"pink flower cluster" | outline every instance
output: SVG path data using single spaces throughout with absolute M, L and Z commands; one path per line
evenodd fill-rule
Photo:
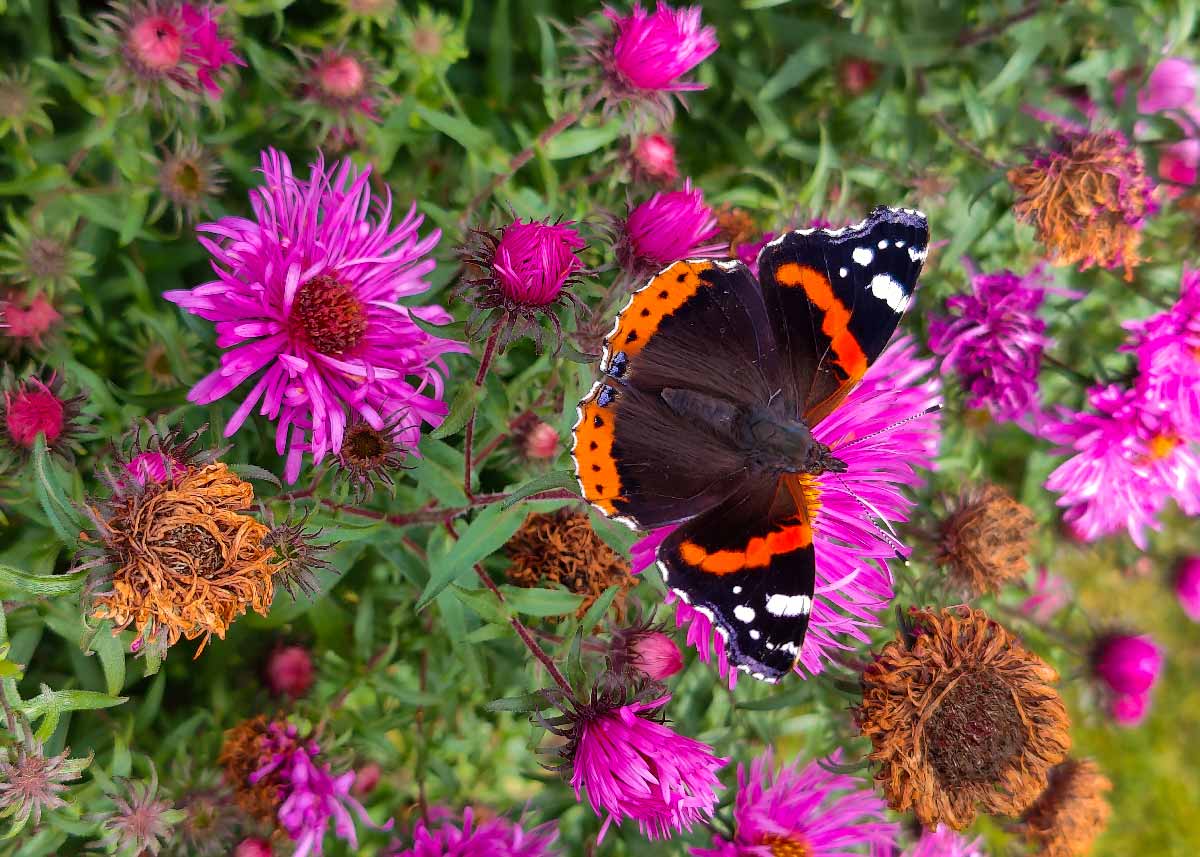
M 1046 437 L 1059 444 L 1059 453 L 1073 456 L 1052 472 L 1045 485 L 1060 494 L 1058 505 L 1066 508 L 1065 519 L 1079 537 L 1089 542 L 1124 528 L 1138 547 L 1147 548 L 1146 528 L 1160 529 L 1159 516 L 1171 498 L 1186 515 L 1200 515 L 1200 349 L 1200 272 L 1192 271 L 1184 274 L 1180 300 L 1171 308 L 1146 319 L 1125 324 L 1131 335 L 1125 350 L 1136 355 L 1138 374 L 1132 386 L 1100 385 L 1089 391 L 1090 409 L 1081 413 L 1059 408 L 1042 431 Z
M 177 92 L 204 92 L 211 97 L 220 97 L 223 91 L 218 79 L 226 68 L 247 65 L 232 49 L 233 40 L 221 36 L 219 21 L 224 8 L 207 3 L 177 2 L 167 2 L 135 3 L 125 6 L 114 3 L 112 12 L 101 15 L 99 19 L 119 35 L 121 55 L 137 86 L 143 90 L 161 81 L 176 88 Z
M 448 808 L 431 806 L 426 818 L 417 822 L 412 834 L 412 845 L 408 847 L 395 846 L 387 853 L 388 857 L 470 857 L 486 855 L 490 857 L 556 857 L 560 853 L 553 846 L 558 833 L 553 822 L 527 829 L 502 817 L 480 820 L 471 807 L 464 808 L 460 821 Z

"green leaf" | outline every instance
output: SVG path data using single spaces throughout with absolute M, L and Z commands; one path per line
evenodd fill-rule
M 422 457 L 414 462 L 412 474 L 418 485 L 445 506 L 462 506 L 466 504 L 466 496 L 463 489 L 464 460 L 461 452 L 433 438 L 427 438 L 422 441 L 420 448 Z
M 57 715 L 67 711 L 93 710 L 118 706 L 127 701 L 127 697 L 113 695 L 91 691 L 73 690 L 52 691 L 44 684 L 40 694 L 22 702 L 18 706 L 31 721 L 52 714 Z
M 506 585 L 501 588 L 509 605 L 519 613 L 539 617 L 558 616 L 575 613 L 584 597 L 563 589 L 525 588 Z
M 506 498 L 499 505 L 506 509 L 529 497 L 554 490 L 568 489 L 574 492 L 578 492 L 578 482 L 572 470 L 554 470 L 535 478 L 516 489 Z
M 622 131 L 622 123 L 616 119 L 594 128 L 577 128 L 564 131 L 552 139 L 545 148 L 546 156 L 552 160 L 571 158 L 591 153 L 608 145 L 617 139 Z
M 758 711 L 769 711 L 796 706 L 812 698 L 813 690 L 807 683 L 797 682 L 795 687 L 782 693 L 777 693 L 760 700 L 751 700 L 738 703 L 736 707 L 741 710 Z
M 490 31 L 487 64 L 488 71 L 486 78 L 490 94 L 498 103 L 507 103 L 511 96 L 513 72 L 513 41 L 510 23 L 510 0 L 500 0 L 495 4 Z
M 467 151 L 483 157 L 493 145 L 493 139 L 489 133 L 466 120 L 442 112 L 421 106 L 416 111 L 426 122 L 436 130 L 449 137 L 464 147 Z
M 67 546 L 74 547 L 78 541 L 78 536 L 83 527 L 83 523 L 74 507 L 67 498 L 56 467 L 50 459 L 50 454 L 43 434 L 38 434 L 32 453 L 32 464 L 35 480 L 35 488 L 39 503 L 55 531 Z
M 588 609 L 581 621 L 579 627 L 583 629 L 585 633 L 589 633 L 601 623 L 622 588 L 616 584 L 607 588 Z
M 1018 46 L 1016 51 L 1003 68 L 979 93 L 981 99 L 985 101 L 993 101 L 1006 89 L 1020 81 L 1031 69 L 1053 35 L 1054 29 L 1036 18 L 1012 28 L 1013 37 L 1009 42 Z
M 110 622 L 104 622 L 101 626 L 91 642 L 91 649 L 99 658 L 105 679 L 107 692 L 111 695 L 118 695 L 125 684 L 126 668 L 124 646 L 119 636 L 113 635 Z
M 772 100 L 800 85 L 815 73 L 826 68 L 829 61 L 829 46 L 820 40 L 810 40 L 801 48 L 792 53 L 769 79 L 759 92 L 758 97 L 764 102 Z
M 449 590 L 465 606 L 477 614 L 480 618 L 489 623 L 508 625 L 511 620 L 511 615 L 506 605 L 500 602 L 494 593 L 484 588 L 469 589 L 453 583 Z
M 79 591 L 86 582 L 89 572 L 85 570 L 59 575 L 36 575 L 25 572 L 8 565 L 0 564 L 0 583 L 11 586 L 31 595 L 52 597 L 64 595 Z
M 465 384 L 457 392 L 452 400 L 448 414 L 441 424 L 428 435 L 433 439 L 440 440 L 454 435 L 461 431 L 475 411 L 481 388 L 471 384 Z
M 540 690 L 519 696 L 496 699 L 487 704 L 486 709 L 493 712 L 504 712 L 523 713 L 541 711 L 553 707 L 553 703 Z
M 431 575 L 418 603 L 417 610 L 422 610 L 444 589 L 461 574 L 505 544 L 520 526 L 525 517 L 524 509 L 503 509 L 497 503 L 483 509 L 452 545 L 445 555 L 430 557 Z

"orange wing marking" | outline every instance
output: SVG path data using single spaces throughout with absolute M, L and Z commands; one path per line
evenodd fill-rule
M 683 542 L 680 547 L 680 555 L 685 562 L 712 574 L 723 575 L 750 569 L 765 568 L 769 565 L 773 556 L 789 553 L 812 545 L 812 531 L 809 523 L 787 524 L 782 530 L 772 531 L 765 536 L 752 538 L 744 550 L 719 550 L 710 552 L 694 542 Z
M 621 492 L 622 488 L 613 455 L 614 427 L 615 416 L 611 410 L 600 406 L 593 395 L 580 406 L 581 418 L 575 429 L 576 443 L 574 452 L 577 474 L 586 498 L 610 516 L 616 513 L 614 501 L 622 498 Z
M 857 340 L 849 330 L 850 312 L 833 291 L 828 278 L 813 268 L 790 262 L 779 266 L 775 273 L 776 282 L 789 287 L 801 287 L 811 302 L 823 312 L 822 331 L 829 337 L 835 357 L 834 363 L 845 372 L 852 382 L 859 380 L 865 374 L 868 361 Z
M 606 340 L 610 356 L 622 351 L 631 359 L 636 356 L 657 330 L 664 319 L 674 313 L 705 284 L 699 274 L 714 267 L 709 261 L 690 262 L 682 261 L 675 263 L 650 280 L 648 284 L 633 295 L 628 305 L 618 317 L 616 328 Z

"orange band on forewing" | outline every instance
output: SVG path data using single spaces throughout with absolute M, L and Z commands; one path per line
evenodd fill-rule
M 857 380 L 864 376 L 867 366 L 867 359 L 857 340 L 849 330 L 850 314 L 848 309 L 834 293 L 828 278 L 813 268 L 790 262 L 778 267 L 774 273 L 776 281 L 781 285 L 789 287 L 801 287 L 811 302 L 823 312 L 822 330 L 830 339 L 832 349 L 836 356 L 834 363 L 845 371 L 850 379 Z
M 601 407 L 594 397 L 581 405 L 581 419 L 575 430 L 576 443 L 574 453 L 577 470 L 577 475 L 587 499 L 610 515 L 615 513 L 614 501 L 621 498 L 622 487 L 613 453 L 615 415 L 612 409 Z
M 622 351 L 630 358 L 636 356 L 657 330 L 664 318 L 671 315 L 699 290 L 703 284 L 699 274 L 713 267 L 711 262 L 681 262 L 675 263 L 654 278 L 633 296 L 629 304 L 619 317 L 616 331 L 605 340 L 611 355 Z
M 713 574 L 722 575 L 750 569 L 767 568 L 774 556 L 786 554 L 808 546 L 812 543 L 812 532 L 809 524 L 786 525 L 782 530 L 772 531 L 765 536 L 752 538 L 744 550 L 721 550 L 710 552 L 694 542 L 685 542 L 680 545 L 680 556 L 688 564 Z

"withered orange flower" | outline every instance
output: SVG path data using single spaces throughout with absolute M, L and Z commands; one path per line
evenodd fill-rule
M 281 793 L 282 779 L 280 771 L 271 771 L 252 784 L 251 775 L 260 770 L 271 758 L 274 752 L 281 751 L 280 741 L 288 739 L 288 731 L 260 715 L 244 721 L 225 731 L 218 761 L 224 772 L 225 781 L 233 791 L 238 806 L 250 816 L 261 821 L 273 821 L 282 799 Z
M 973 595 L 996 592 L 1004 585 L 1020 578 L 1030 570 L 1027 556 L 1030 551 L 1035 520 L 1032 512 L 997 485 L 988 485 L 967 489 L 953 505 L 950 513 L 941 524 L 935 560 L 948 569 L 953 582 Z
M 1058 673 L 982 611 L 959 606 L 938 611 L 911 609 L 908 615 L 909 626 L 887 645 L 862 675 L 863 700 L 855 715 L 862 733 L 873 742 L 871 760 L 879 765 L 875 777 L 892 809 L 903 812 L 911 809 L 922 824 L 931 829 L 941 822 L 959 831 L 974 821 L 977 811 L 1014 816 L 1028 808 L 1044 790 L 1051 767 L 1064 760 L 1070 747 L 1069 722 L 1065 706 L 1053 685 Z
M 1022 818 L 1021 831 L 1040 857 L 1081 857 L 1089 852 L 1095 840 L 1106 828 L 1111 810 L 1105 794 L 1112 790 L 1112 784 L 1093 761 L 1071 759 L 1051 771 L 1048 788 Z
M 529 515 L 522 526 L 505 546 L 512 563 L 507 575 L 510 582 L 521 587 L 535 587 L 543 583 L 560 583 L 571 591 L 585 597 L 576 614 L 580 617 L 610 585 L 619 585 L 621 589 L 614 603 L 619 616 L 623 616 L 626 594 L 638 581 L 629 571 L 629 565 L 596 534 L 586 514 L 561 510 L 554 513 Z
M 1125 279 L 1131 281 L 1133 268 L 1144 259 L 1138 254 L 1145 217 L 1154 212 L 1153 183 L 1147 175 L 1141 154 L 1118 130 L 1091 133 L 1072 130 L 1061 134 L 1056 147 L 1035 153 L 1029 163 L 1009 170 L 1007 178 L 1019 195 L 1013 209 L 1017 218 L 1033 224 L 1039 239 L 1050 251 L 1056 264 L 1068 265 L 1079 264 L 1081 270 L 1093 265 L 1124 269 Z
M 253 487 L 219 462 L 200 466 L 172 466 L 173 472 L 162 481 L 145 478 L 145 484 L 116 492 L 105 509 L 89 509 L 99 531 L 105 562 L 109 569 L 91 595 L 90 615 L 95 620 L 110 620 L 115 630 L 135 627 L 139 640 L 167 648 L 182 638 L 202 640 L 197 656 L 214 633 L 222 639 L 231 622 L 249 608 L 266 616 L 274 594 L 274 577 L 287 563 L 268 541 L 269 527 L 245 512 L 254 501 Z

